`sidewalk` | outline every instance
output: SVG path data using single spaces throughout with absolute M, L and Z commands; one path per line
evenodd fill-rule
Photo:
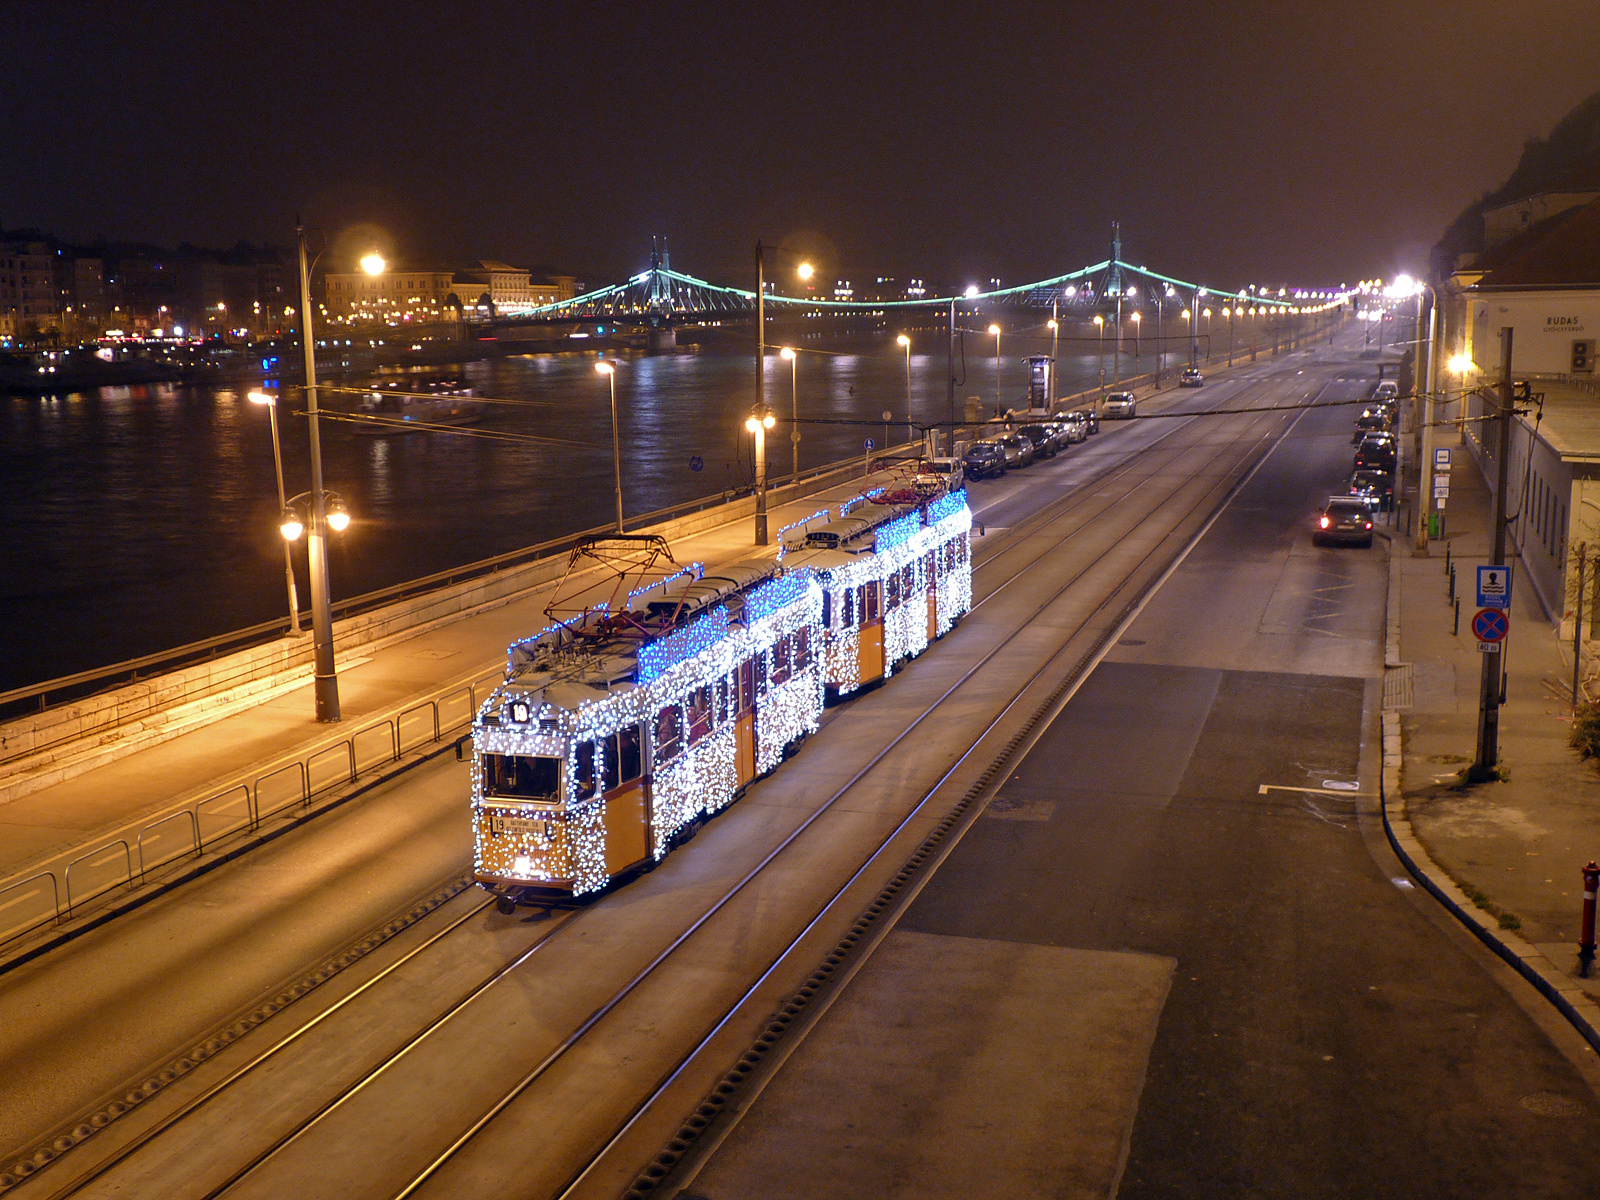
M 1444 572 L 1444 544 L 1436 541 L 1431 558 L 1412 557 L 1412 540 L 1400 536 L 1394 543 L 1390 589 L 1398 589 L 1400 669 L 1388 672 L 1385 705 L 1400 712 L 1403 806 L 1390 802 L 1391 815 L 1404 815 L 1427 852 L 1477 907 L 1476 917 L 1491 930 L 1504 930 L 1541 951 L 1552 969 L 1600 999 L 1600 978 L 1576 979 L 1581 887 L 1580 867 L 1600 854 L 1600 772 L 1570 749 L 1572 646 L 1562 644 L 1531 586 L 1522 578 L 1513 543 L 1508 549 L 1514 577 L 1511 631 L 1505 652 L 1506 700 L 1499 717 L 1499 759 L 1507 781 L 1464 786 L 1456 775 L 1475 754 L 1482 658 L 1469 626 L 1473 615 L 1475 567 L 1488 561 L 1491 508 L 1487 485 L 1464 449 L 1458 449 L 1451 477 L 1448 542 L 1461 601 L 1461 633 L 1453 635 L 1454 608 L 1447 603 L 1449 581 Z
M 264 780 L 282 771 L 274 791 L 298 787 L 297 766 L 319 754 L 324 775 L 308 765 L 306 777 L 313 792 L 322 780 L 338 782 L 341 743 L 378 722 L 396 721 L 395 737 L 413 760 L 424 743 L 400 731 L 401 715 L 425 699 L 451 693 L 449 722 L 441 710 L 439 726 L 454 725 L 445 745 L 471 716 L 469 694 L 479 703 L 504 671 L 506 646 L 543 628 L 551 584 L 533 589 L 495 607 L 378 648 L 359 649 L 338 663 L 342 721 L 332 727 L 315 723 L 309 678 L 277 689 L 260 702 L 243 704 L 220 720 L 0 805 L 0 910 L 22 904 L 48 906 L 49 894 L 24 890 L 5 894 L 38 871 L 52 871 L 61 885 L 66 865 L 75 857 L 125 838 L 129 873 L 139 873 L 140 838 L 180 810 L 244 784 L 255 786 L 259 806 L 266 808 Z M 678 562 L 724 563 L 754 554 L 751 521 L 739 519 L 675 541 L 671 547 Z M 858 480 L 773 507 L 768 518 L 774 544 L 781 528 L 859 493 Z M 364 786 L 395 772 L 402 764 L 381 765 L 381 755 L 367 753 L 389 735 L 376 730 L 349 753 L 358 757 Z M 1139 386 L 1141 400 L 1161 407 L 1186 395 L 1169 384 L 1159 394 Z M 186 819 L 161 830 L 188 841 Z M 25 915 L 21 908 L 0 914 L 0 929 Z M 92 884 L 103 865 L 97 861 L 82 866 Z M 123 851 L 108 865 L 113 881 L 122 870 Z M 195 817 L 196 835 L 211 841 Z M 151 861 L 173 861 L 157 852 Z

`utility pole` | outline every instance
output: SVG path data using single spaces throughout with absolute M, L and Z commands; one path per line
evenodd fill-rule
M 1509 479 L 1511 419 L 1514 401 L 1512 374 L 1513 328 L 1506 327 L 1501 330 L 1502 346 L 1501 378 L 1498 390 L 1499 411 L 1496 416 L 1497 438 L 1497 463 L 1490 565 L 1504 567 L 1506 563 L 1506 495 Z M 1503 646 L 1499 652 L 1483 654 L 1477 749 L 1476 758 L 1469 771 L 1469 780 L 1484 781 L 1494 777 L 1498 750 L 1498 718 L 1501 689 Z
M 332 630 L 326 547 L 326 498 L 324 490 L 320 444 L 314 334 L 305 231 L 297 222 L 302 337 L 305 365 L 311 477 L 311 507 L 308 531 L 308 563 L 313 610 L 314 676 L 314 700 L 316 721 L 332 723 L 341 719 Z
M 1434 430 L 1435 407 L 1434 386 L 1434 347 L 1437 300 L 1436 293 L 1430 293 L 1427 369 L 1424 379 L 1422 413 L 1421 448 L 1418 509 L 1420 516 L 1416 533 L 1415 549 L 1426 554 L 1429 544 L 1428 518 L 1435 509 L 1436 502 L 1432 497 L 1434 472 L 1433 456 L 1435 439 Z
M 953 448 L 954 430 L 959 419 L 956 410 L 956 385 L 955 364 L 957 327 L 956 323 L 957 309 L 957 301 L 953 296 L 950 301 L 947 353 L 947 376 L 948 398 L 952 428 L 951 436 Z
M 758 238 L 756 245 L 756 262 L 758 274 L 757 313 L 758 345 L 756 359 L 756 374 L 757 394 L 754 409 L 755 419 L 759 422 L 765 411 L 764 368 L 765 349 L 764 334 L 764 257 L 762 241 Z M 768 545 L 766 472 L 763 429 L 756 431 L 756 487 L 755 544 L 761 546 Z

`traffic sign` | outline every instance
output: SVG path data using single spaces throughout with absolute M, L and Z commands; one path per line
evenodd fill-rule
M 1508 630 L 1508 618 L 1503 610 L 1492 608 L 1479 609 L 1472 621 L 1472 632 L 1480 643 L 1498 643 L 1506 637 Z
M 1477 606 L 1483 609 L 1508 609 L 1510 604 L 1511 577 L 1509 568 L 1503 565 L 1477 566 Z
M 872 451 L 875 447 L 874 439 L 870 438 L 864 439 L 864 448 L 868 451 Z
M 1501 643 L 1492 641 L 1488 642 L 1479 641 L 1478 646 L 1479 653 L 1490 654 L 1496 654 L 1500 653 L 1501 647 Z
M 1435 470 L 1449 471 L 1451 466 L 1451 448 L 1436 448 L 1434 451 L 1434 464 Z

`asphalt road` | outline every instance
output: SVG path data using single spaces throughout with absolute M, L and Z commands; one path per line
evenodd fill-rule
M 1399 873 L 1372 836 L 1370 802 L 1337 793 L 1360 779 L 1363 730 L 1370 740 L 1382 671 L 1384 550 L 1313 548 L 1307 519 L 1349 466 L 1349 408 L 1308 412 L 1075 697 L 909 911 L 900 928 L 921 933 L 1162 956 L 1176 960 L 1173 982 L 1155 1033 L 1119 1192 L 1120 1197 L 1590 1197 L 1600 1194 L 1600 1107 L 1583 1071 L 1558 1049 L 1544 1022 L 1498 982 L 1482 953 L 1443 927 L 1427 898 L 1392 881 Z M 1262 784 L 1326 791 L 1258 791 Z

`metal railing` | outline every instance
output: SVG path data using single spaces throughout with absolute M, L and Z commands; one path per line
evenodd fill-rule
M 197 858 L 229 836 L 255 832 L 274 817 L 302 815 L 319 796 L 394 764 L 409 752 L 440 741 L 469 725 L 482 700 L 502 681 L 498 672 L 449 690 L 388 717 L 369 722 L 345 738 L 318 747 L 240 783 L 158 815 L 137 828 L 127 828 L 83 850 L 62 868 L 42 870 L 0 886 L 0 946 L 47 925 L 68 921 L 88 903 L 123 888 L 131 893 L 146 882 L 150 872 L 188 857 Z

